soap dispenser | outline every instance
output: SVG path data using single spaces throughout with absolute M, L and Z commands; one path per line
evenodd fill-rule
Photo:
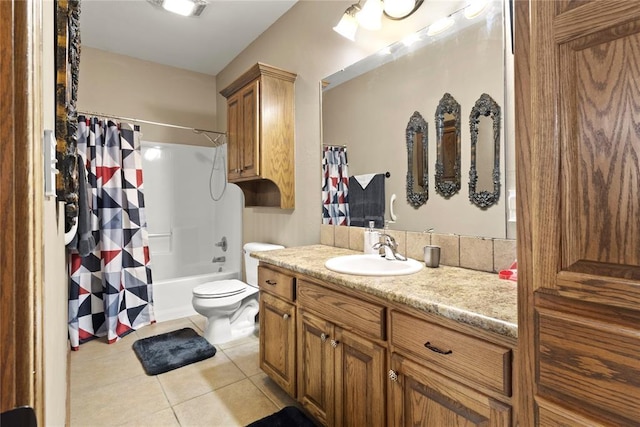
M 379 242 L 380 235 L 378 231 L 374 229 L 375 225 L 375 221 L 369 221 L 369 228 L 365 230 L 364 235 L 364 254 L 377 254 L 379 250 L 372 247 Z

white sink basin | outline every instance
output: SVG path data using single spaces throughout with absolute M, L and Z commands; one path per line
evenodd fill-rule
M 406 275 L 415 273 L 419 271 L 423 268 L 423 264 L 410 258 L 405 261 L 393 260 L 388 260 L 376 254 L 357 254 L 335 257 L 326 261 L 325 266 L 328 269 L 340 273 L 370 276 L 385 276 Z

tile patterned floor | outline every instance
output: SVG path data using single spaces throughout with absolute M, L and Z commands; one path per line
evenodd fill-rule
M 155 427 L 162 426 L 242 426 L 277 411 L 285 406 L 297 404 L 260 370 L 258 363 L 258 337 L 253 336 L 217 346 L 217 354 L 212 358 L 156 376 L 147 376 L 131 347 L 135 340 L 186 327 L 190 327 L 202 334 L 205 319 L 200 315 L 152 325 L 130 334 L 115 344 L 108 345 L 102 340 L 96 340 L 82 345 L 80 350 L 71 354 L 71 406 L 70 423 L 72 427 L 115 426 Z

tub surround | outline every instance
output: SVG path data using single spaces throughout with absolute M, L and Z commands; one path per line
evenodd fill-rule
M 496 274 L 442 265 L 438 268 L 425 268 L 419 272 L 411 275 L 382 277 L 360 276 L 336 273 L 325 268 L 324 264 L 329 258 L 357 253 L 353 250 L 325 245 L 312 245 L 251 254 L 262 262 L 280 267 L 318 279 L 370 294 L 388 301 L 403 304 L 416 309 L 437 315 L 510 338 L 517 338 L 517 286 L 515 282 L 497 278 Z

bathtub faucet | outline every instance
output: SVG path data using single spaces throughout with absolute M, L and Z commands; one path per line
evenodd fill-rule
M 225 256 L 222 256 L 218 257 L 214 257 L 211 262 L 214 263 L 222 263 L 226 261 L 226 257 Z

